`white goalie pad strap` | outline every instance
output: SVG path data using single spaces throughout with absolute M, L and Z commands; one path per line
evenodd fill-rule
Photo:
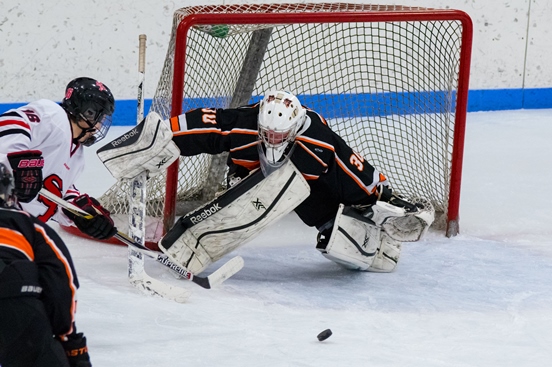
M 252 174 L 209 203 L 181 218 L 159 243 L 159 248 L 175 262 L 185 267 L 193 273 L 200 273 L 210 264 L 216 261 L 258 235 L 264 228 L 292 211 L 310 194 L 310 188 L 301 174 L 292 163 L 288 162 L 265 178 L 261 170 Z
M 319 249 L 325 257 L 350 269 L 359 270 L 368 270 L 374 260 L 377 253 L 380 243 L 381 228 L 374 225 L 369 220 L 353 209 L 345 206 L 341 204 L 335 219 L 333 229 L 327 246 L 323 249 Z
M 398 263 L 399 258 L 401 253 L 401 242 L 393 239 L 384 232 L 382 230 L 380 238 L 380 246 L 374 259 L 371 265 L 368 269 L 368 271 L 373 272 L 380 272 L 385 273 L 394 271 Z
M 150 112 L 142 122 L 132 129 L 99 149 L 96 154 L 115 179 L 131 179 L 144 171 L 148 172 L 149 176 L 153 176 L 163 171 L 179 157 L 180 153 L 179 149 L 172 140 L 173 135 L 167 123 L 155 112 Z

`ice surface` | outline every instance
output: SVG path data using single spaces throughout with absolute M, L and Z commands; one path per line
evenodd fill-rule
M 347 271 L 322 257 L 314 248 L 316 232 L 306 227 L 292 214 L 237 251 L 246 260 L 244 269 L 217 289 L 205 290 L 189 282 L 175 279 L 164 267 L 152 262 L 146 264 L 149 274 L 170 283 L 187 287 L 194 292 L 188 303 L 182 304 L 141 295 L 127 281 L 127 251 L 125 247 L 92 242 L 60 231 L 72 252 L 81 284 L 77 320 L 78 329 L 86 334 L 94 367 L 113 366 L 317 366 L 424 366 L 552 366 L 552 240 L 552 200 L 549 191 L 552 186 L 552 110 L 469 113 L 466 137 L 459 236 L 449 239 L 441 233 L 431 232 L 422 242 L 405 244 L 399 267 L 391 274 L 362 273 Z M 98 196 L 114 182 L 90 148 L 87 170 L 78 183 L 80 189 Z M 329 327 L 334 334 L 323 343 L 315 339 L 318 333 Z M 129 128 L 113 127 L 108 138 L 119 135 Z

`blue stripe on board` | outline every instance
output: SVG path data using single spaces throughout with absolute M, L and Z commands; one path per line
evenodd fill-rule
M 423 106 L 424 110 L 436 113 L 443 109 L 449 99 L 446 92 L 420 92 L 416 93 L 357 94 L 339 95 L 324 95 L 324 99 L 314 95 L 298 96 L 304 105 L 314 108 L 326 118 L 349 117 L 349 110 L 340 108 L 345 105 L 354 105 L 356 110 L 360 111 L 359 116 L 382 116 L 392 114 L 409 114 L 421 112 L 421 107 L 417 109 L 411 109 L 411 101 L 416 100 L 418 106 Z M 536 88 L 534 89 L 507 89 L 485 90 L 470 90 L 468 102 L 468 112 L 504 110 L 552 108 L 552 88 Z M 136 100 L 117 100 L 116 109 L 113 120 L 113 125 L 136 125 Z M 199 106 L 212 107 L 220 104 L 213 99 L 194 99 L 183 105 L 183 110 Z M 19 107 L 25 103 L 0 103 L 0 112 Z M 145 112 L 149 110 L 151 100 L 145 100 Z M 261 97 L 253 97 L 250 103 L 257 102 Z
M 424 112 L 437 113 L 448 110 L 446 106 L 450 104 L 452 99 L 446 92 L 424 92 L 408 93 L 399 93 L 362 94 L 324 95 L 297 95 L 302 104 L 312 108 L 325 117 L 330 118 L 350 117 L 350 110 L 358 111 L 357 116 L 381 116 L 392 115 L 415 114 Z M 216 107 L 221 105 L 221 99 L 211 98 L 206 98 L 202 99 L 193 99 L 185 101 L 183 109 L 184 111 L 194 107 Z M 251 99 L 250 104 L 259 101 L 261 97 L 257 96 Z M 344 110 L 343 106 L 352 106 Z

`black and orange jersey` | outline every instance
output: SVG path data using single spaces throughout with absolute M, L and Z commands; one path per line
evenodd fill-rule
M 54 230 L 26 212 L 13 209 L 0 208 L 0 260 L 3 265 L 0 274 L 0 298 L 32 296 L 39 297 L 43 302 L 52 326 L 55 335 L 68 335 L 72 330 L 76 305 L 76 292 L 79 285 L 70 254 L 64 243 Z
M 347 205 L 370 204 L 375 202 L 377 185 L 388 185 L 386 177 L 357 153 L 338 135 L 329 127 L 323 117 L 314 111 L 307 109 L 307 115 L 310 120 L 310 126 L 296 138 L 294 147 L 291 153 L 291 160 L 310 185 L 311 195 L 295 210 L 306 224 L 317 227 L 330 220 L 337 211 L 339 203 Z M 219 109 L 199 108 L 170 119 L 173 139 L 180 149 L 181 155 L 190 156 L 202 153 L 213 154 L 228 152 L 231 163 L 251 170 L 259 167 L 258 134 L 258 125 L 259 103 L 234 109 Z

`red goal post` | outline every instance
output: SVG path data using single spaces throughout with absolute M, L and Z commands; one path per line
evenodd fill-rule
M 301 102 L 326 117 L 330 126 L 356 150 L 388 177 L 395 190 L 406 196 L 422 196 L 430 199 L 440 215 L 436 222 L 449 236 L 458 234 L 460 190 L 472 38 L 472 22 L 466 12 L 415 7 L 336 3 L 302 4 L 253 4 L 196 6 L 179 9 L 174 13 L 172 34 L 163 70 L 151 108 L 166 119 L 196 107 L 228 108 L 258 101 L 266 91 L 275 88 L 288 90 L 298 96 Z M 162 218 L 165 231 L 171 227 L 181 203 L 192 203 L 184 211 L 211 198 L 213 193 L 224 186 L 225 157 L 184 157 L 169 169 L 166 176 L 148 180 L 148 191 L 151 195 L 149 215 Z M 110 210 L 118 212 L 118 198 L 128 190 L 120 182 L 100 199 Z

